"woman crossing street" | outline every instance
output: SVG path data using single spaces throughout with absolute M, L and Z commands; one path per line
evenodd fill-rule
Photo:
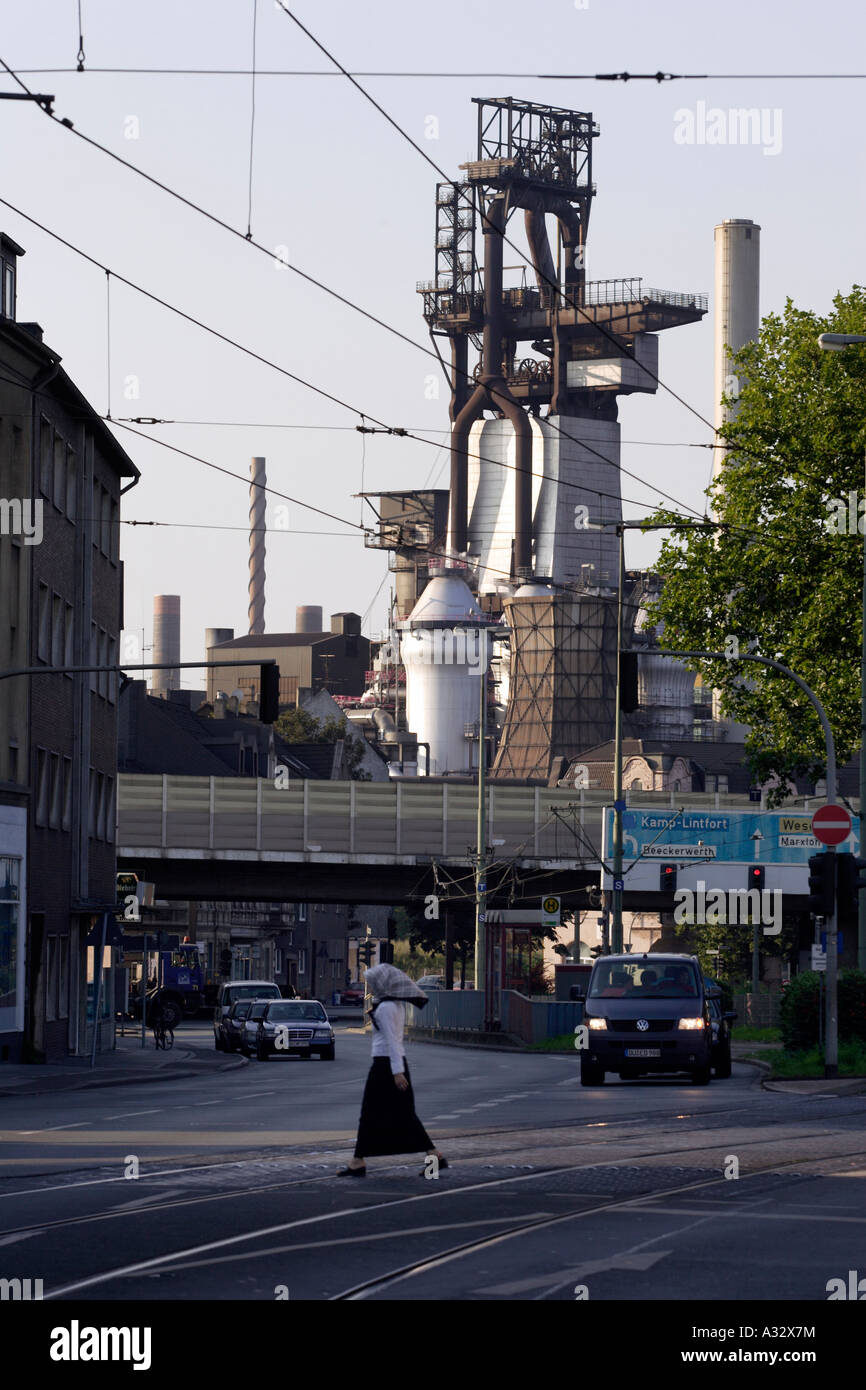
M 381 964 L 366 971 L 365 981 L 375 1000 L 369 1014 L 373 1026 L 372 1063 L 366 1082 L 354 1155 L 348 1166 L 338 1171 L 338 1176 L 365 1177 L 367 1157 L 418 1152 L 435 1155 L 439 1170 L 448 1167 L 447 1160 L 432 1142 L 416 1113 L 411 1081 L 405 1057 L 403 1040 L 405 1008 L 408 1003 L 423 1009 L 428 998 L 404 972 L 389 964 Z

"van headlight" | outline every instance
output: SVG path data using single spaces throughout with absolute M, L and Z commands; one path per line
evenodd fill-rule
M 591 1031 L 607 1030 L 607 1024 L 605 1018 L 597 1016 L 595 1016 L 588 1019 L 588 1026 Z
M 678 1025 L 678 1029 L 686 1031 L 692 1031 L 703 1030 L 705 1026 L 704 1018 L 696 1017 L 680 1018 Z

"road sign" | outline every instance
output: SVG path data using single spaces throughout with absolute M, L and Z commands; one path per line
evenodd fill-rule
M 826 952 L 819 946 L 813 944 L 811 948 L 811 970 L 820 972 L 826 970 Z
M 614 891 L 624 891 L 624 879 L 613 879 L 613 887 Z
M 561 921 L 560 911 L 561 907 L 561 902 L 559 896 L 549 895 L 544 898 L 542 902 L 542 925 L 547 926 L 559 926 Z
M 828 805 L 819 809 L 812 818 L 812 830 L 815 837 L 824 845 L 832 846 L 842 843 L 851 833 L 852 825 L 851 818 L 847 810 L 842 805 Z

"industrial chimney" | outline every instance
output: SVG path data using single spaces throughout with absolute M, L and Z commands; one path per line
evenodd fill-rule
M 313 605 L 296 605 L 295 633 L 321 633 L 323 629 L 323 610 L 321 606 Z
M 265 602 L 266 459 L 262 457 L 252 457 L 250 468 L 250 503 L 249 512 L 250 534 L 249 577 L 249 635 L 263 634 L 265 630 L 264 608 Z
M 153 638 L 153 661 L 155 666 L 172 664 L 180 661 L 180 595 L 159 595 L 154 597 Z M 180 689 L 180 673 L 178 668 L 153 671 L 153 694 L 164 697 L 168 691 Z
M 760 325 L 759 292 L 760 227 L 749 219 L 728 219 L 714 229 L 715 258 L 714 273 L 714 426 L 716 431 L 736 414 L 736 408 L 721 405 L 722 394 L 738 396 L 740 384 L 734 375 L 728 349 L 735 352 L 758 337 Z M 716 478 L 724 465 L 728 450 L 718 446 L 714 451 L 713 473 Z

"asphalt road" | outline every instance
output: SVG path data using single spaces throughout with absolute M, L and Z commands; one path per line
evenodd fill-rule
M 282 1058 L 191 1078 L 3 1100 L 0 1142 L 0 1277 L 43 1278 L 46 1297 L 101 1300 L 186 1299 L 655 1299 L 825 1300 L 827 1281 L 866 1267 L 866 1096 L 795 1097 L 764 1091 L 753 1068 L 736 1063 L 732 1079 L 699 1088 L 675 1079 L 579 1087 L 577 1056 L 526 1055 L 415 1043 L 409 1055 L 419 1114 L 451 1163 L 438 1177 L 422 1177 L 422 1156 L 372 1159 L 364 1180 L 335 1179 L 334 1172 L 351 1154 L 370 1039 L 338 1024 L 335 1062 Z M 185 1025 L 177 1043 L 212 1048 L 210 1024 Z

